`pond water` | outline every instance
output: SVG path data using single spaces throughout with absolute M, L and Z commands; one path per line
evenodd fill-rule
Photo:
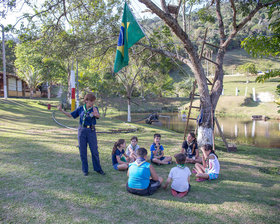
M 253 120 L 241 118 L 224 118 L 222 117 L 217 119 L 226 138 L 231 142 L 231 138 L 236 143 L 253 145 L 258 147 L 267 148 L 280 148 L 280 121 L 274 120 L 269 120 L 265 121 L 261 120 Z M 169 129 L 180 133 L 184 133 L 185 125 L 187 120 L 181 114 L 177 113 L 160 113 L 159 116 L 159 122 L 154 122 L 153 125 L 162 126 Z M 145 118 L 149 116 L 149 113 L 132 113 L 132 122 L 140 120 Z M 194 130 L 196 126 L 195 121 L 190 121 L 189 130 Z M 122 116 L 118 116 L 117 118 L 125 122 L 128 117 L 124 115 Z M 219 133 L 217 127 L 215 127 L 215 135 L 219 137 Z M 145 123 L 145 120 L 143 120 L 138 123 Z

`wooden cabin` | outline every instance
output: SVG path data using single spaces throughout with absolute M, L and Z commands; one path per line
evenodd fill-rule
M 8 73 L 6 73 L 7 92 L 9 98 L 10 97 L 30 97 L 30 90 L 28 87 L 28 86 L 25 81 L 21 80 L 19 77 L 14 74 Z M 3 72 L 0 72 L 0 97 L 4 97 L 4 81 L 3 76 L 4 78 Z M 36 90 L 36 94 L 34 91 L 33 97 L 41 97 L 41 92 L 38 90 Z

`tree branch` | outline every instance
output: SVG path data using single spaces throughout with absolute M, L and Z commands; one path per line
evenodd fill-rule
M 59 1 L 55 3 L 56 4 L 51 5 L 45 10 L 39 12 L 31 16 L 27 15 L 25 15 L 19 18 L 14 25 L 13 28 L 23 19 L 28 18 L 33 19 L 33 18 L 42 14 L 49 11 L 50 10 L 61 3 L 63 1 Z
M 167 6 L 165 0 L 161 0 L 161 3 L 162 9 L 165 13 L 169 14 L 169 11 Z
M 158 7 L 150 0 L 140 0 L 138 1 L 144 4 L 162 19 L 171 29 L 176 36 L 181 40 L 186 51 L 190 59 L 188 60 L 182 57 L 180 57 L 181 62 L 182 61 L 190 67 L 195 75 L 198 82 L 199 83 L 206 83 L 206 76 L 205 76 L 203 68 L 200 61 L 199 62 L 199 57 L 196 49 L 192 42 L 190 41 L 189 37 L 180 26 L 178 22 L 171 15 L 164 12 Z M 199 88 L 202 92 L 202 88 L 206 88 L 207 86 L 202 87 L 201 85 Z
M 218 19 L 219 25 L 220 39 L 220 45 L 221 45 L 225 42 L 226 38 L 226 36 L 224 30 L 223 17 L 222 19 L 220 4 L 220 0 L 216 0 L 216 14 Z
M 239 31 L 245 26 L 247 22 L 251 20 L 254 15 L 261 9 L 274 4 L 280 2 L 280 0 L 274 0 L 270 2 L 265 4 L 259 3 L 257 5 L 249 14 L 249 15 L 242 20 L 231 33 L 227 39 L 223 44 L 222 47 L 227 47 L 232 39 L 235 37 L 238 32 Z
M 232 9 L 233 11 L 233 28 L 236 29 L 236 9 L 235 5 L 234 0 L 230 0 Z
M 173 58 L 182 62 L 192 68 L 192 65 L 190 60 L 181 56 L 176 54 L 169 51 L 164 50 L 151 47 L 151 46 L 140 43 L 135 43 L 138 45 L 140 45 L 151 51 L 165 56 L 171 58 Z
M 175 19 L 177 20 L 180 10 L 181 4 L 182 4 L 182 0 L 179 0 L 178 8 L 177 12 L 174 16 Z

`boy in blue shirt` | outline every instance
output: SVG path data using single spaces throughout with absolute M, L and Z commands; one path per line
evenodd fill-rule
M 161 136 L 160 134 L 154 134 L 154 143 L 152 144 L 150 148 L 151 154 L 151 162 L 157 165 L 166 164 L 171 164 L 172 160 L 172 157 L 168 156 L 164 156 L 164 149 L 162 145 L 160 144 Z
M 137 157 L 135 162 L 129 164 L 129 169 L 127 173 L 127 174 L 129 178 L 126 187 L 128 192 L 134 194 L 142 196 L 148 196 L 154 194 L 160 187 L 163 180 L 162 178 L 158 176 L 154 168 L 151 164 L 146 161 L 147 159 L 147 150 L 144 148 L 140 148 L 136 150 Z

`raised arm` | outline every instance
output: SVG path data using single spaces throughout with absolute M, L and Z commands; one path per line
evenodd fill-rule
M 72 115 L 68 112 L 67 112 L 62 109 L 62 105 L 61 104 L 56 108 L 59 110 L 64 114 L 69 117 L 72 118 Z
M 96 107 L 93 107 L 93 113 L 92 111 L 93 116 L 95 116 L 98 120 L 100 117 L 100 115 Z

